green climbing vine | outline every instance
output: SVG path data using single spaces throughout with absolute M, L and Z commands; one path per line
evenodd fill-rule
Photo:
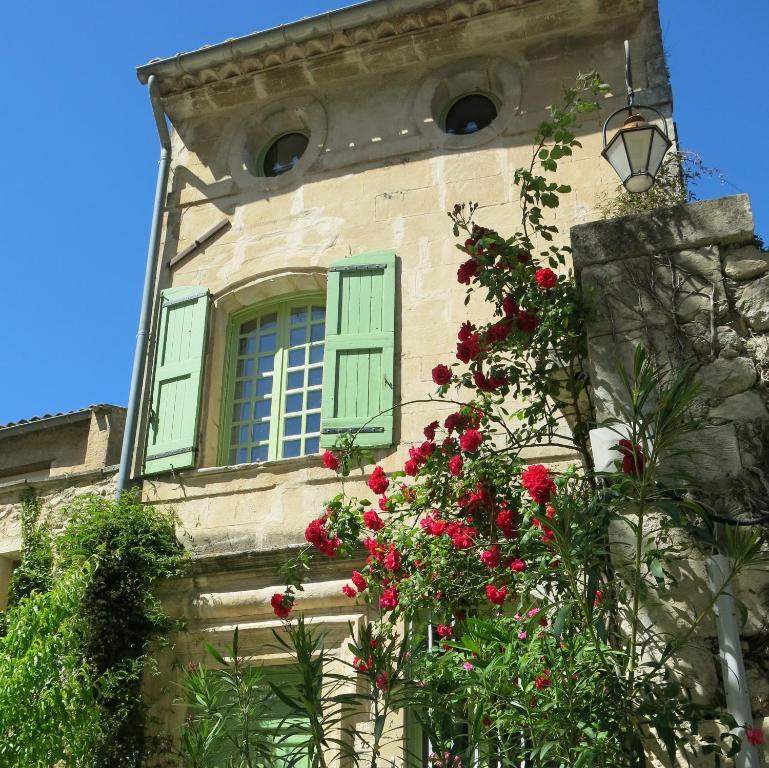
M 103 768 L 134 768 L 142 764 L 146 751 L 141 682 L 151 643 L 164 637 L 173 626 L 153 592 L 159 580 L 178 575 L 183 567 L 183 550 L 176 540 L 173 514 L 140 503 L 135 496 L 127 495 L 120 502 L 86 494 L 52 516 L 44 514 L 38 501 L 31 497 L 22 503 L 22 559 L 12 578 L 9 607 L 3 619 L 4 634 L 0 639 L 0 766 Z

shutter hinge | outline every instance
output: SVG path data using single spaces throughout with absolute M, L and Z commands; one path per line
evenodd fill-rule
M 360 428 L 350 427 L 342 427 L 340 428 L 326 428 L 322 429 L 322 434 L 330 435 L 335 434 L 358 433 L 364 434 L 371 433 L 380 433 L 384 432 L 384 427 L 364 427 Z
M 149 455 L 145 457 L 145 462 L 169 457 L 172 456 L 190 452 L 196 452 L 197 448 L 194 446 L 187 447 L 173 450 L 157 454 Z
M 328 272 L 346 272 L 365 271 L 382 270 L 386 269 L 387 264 L 381 263 L 372 263 L 368 264 L 357 264 L 343 265 L 345 264 L 330 267 Z

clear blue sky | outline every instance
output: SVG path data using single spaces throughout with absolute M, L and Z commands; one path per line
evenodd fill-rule
M 9 2 L 4 5 L 0 69 L 4 74 L 0 144 L 4 180 L 0 201 L 0 284 L 4 288 L 0 305 L 0 423 L 50 412 L 74 409 L 98 402 L 126 403 L 140 299 L 158 148 L 146 91 L 136 80 L 134 68 L 141 63 L 339 7 L 333 0 L 291 0 L 281 3 L 180 0 L 94 3 L 75 0 L 66 3 L 43 0 L 35 3 Z M 766 83 L 766 33 L 769 28 L 769 3 L 763 0 L 660 0 L 665 43 L 672 75 L 676 116 L 683 147 L 699 151 L 707 165 L 719 168 L 732 186 L 702 185 L 701 198 L 746 191 L 752 198 L 759 233 L 769 240 L 769 200 L 765 135 L 769 117 Z

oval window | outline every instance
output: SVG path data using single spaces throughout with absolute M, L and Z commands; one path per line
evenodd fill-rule
M 271 144 L 265 153 L 262 170 L 265 176 L 272 177 L 281 175 L 289 171 L 296 165 L 308 146 L 309 140 L 307 136 L 301 133 L 294 132 L 282 135 Z
M 444 125 L 445 132 L 449 134 L 466 135 L 479 131 L 488 126 L 497 116 L 497 107 L 491 99 L 481 94 L 469 94 L 458 99 L 451 105 L 446 114 Z

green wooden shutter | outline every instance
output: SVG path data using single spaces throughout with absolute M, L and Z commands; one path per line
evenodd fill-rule
M 325 358 L 321 446 L 331 446 L 340 433 L 357 432 L 356 443 L 363 446 L 388 446 L 392 444 L 395 289 L 395 251 L 376 251 L 335 262 L 330 268 L 327 292 Z
M 165 289 L 161 293 L 161 305 L 155 366 L 152 385 L 152 396 L 149 418 L 144 470 L 147 474 L 188 468 L 195 466 L 199 406 L 208 310 L 208 291 L 202 288 L 180 288 Z

